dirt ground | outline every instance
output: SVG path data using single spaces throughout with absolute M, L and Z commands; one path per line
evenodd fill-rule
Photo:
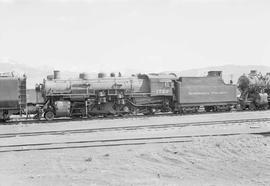
M 115 186 L 122 185 L 198 185 L 205 185 L 209 186 L 216 185 L 270 185 L 270 136 L 244 134 L 231 136 L 193 137 L 190 142 L 128 146 L 104 147 L 73 149 L 34 151 L 0 153 L 0 186 L 19 185 L 40 185 L 44 186 L 53 185 L 67 186 L 80 185 L 111 185 Z M 5 130 L 12 130 L 17 127 L 17 131 L 26 130 L 24 129 L 33 127 L 36 131 L 39 125 L 25 126 L 17 125 L 19 126 L 4 126 Z M 222 126 L 208 126 L 209 130 L 222 131 L 226 128 Z M 259 127 L 269 129 L 269 123 L 264 123 Z M 206 126 L 201 126 L 201 130 L 196 127 L 196 131 L 207 131 Z M 224 115 L 208 116 L 214 120 Z M 268 117 L 269 111 L 264 114 L 258 113 L 261 117 Z M 183 132 L 195 129 L 191 127 L 181 131 Z M 247 126 L 257 127 L 257 124 L 247 124 Z M 119 124 L 119 120 L 110 121 Z M 243 114 L 246 117 L 251 115 Z M 188 119 L 192 121 L 192 116 Z M 226 131 L 229 130 L 227 126 Z
M 42 185 L 46 186 L 51 185 L 64 185 L 62 186 L 74 185 L 180 185 L 270 185 L 270 138 L 258 135 L 242 135 L 238 136 L 195 138 L 192 142 L 135 146 L 130 146 L 99 148 L 71 149 L 61 150 L 18 152 L 8 153 L 0 155 L 0 185 Z

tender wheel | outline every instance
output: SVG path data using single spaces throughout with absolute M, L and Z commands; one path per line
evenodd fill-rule
M 154 108 L 150 108 L 146 110 L 147 111 L 142 114 L 146 115 L 154 115 L 156 111 Z
M 123 110 L 125 113 L 129 113 L 130 111 L 129 107 L 128 106 L 124 106 L 123 109 Z
M 3 118 L 4 122 L 5 122 L 9 120 L 9 116 L 7 114 L 6 115 L 5 114 Z
M 211 107 L 210 106 L 206 106 L 204 107 L 205 111 L 206 112 L 210 112 L 211 111 Z
M 47 111 L 46 113 L 45 111 L 44 118 L 48 121 L 50 121 L 54 119 L 54 113 L 51 111 Z
M 256 105 L 254 103 L 250 103 L 249 108 L 249 110 L 253 111 L 256 110 Z

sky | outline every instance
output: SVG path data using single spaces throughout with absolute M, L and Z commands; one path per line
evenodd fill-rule
M 56 69 L 86 72 L 109 72 L 113 71 L 138 72 L 180 71 L 188 69 L 230 64 L 243 65 L 269 65 L 270 59 L 270 1 L 255 0 L 251 1 L 245 0 L 31 0 L 0 0 L 0 61 L 13 61 L 34 67 L 50 66 Z

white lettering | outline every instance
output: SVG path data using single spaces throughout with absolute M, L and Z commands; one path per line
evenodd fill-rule
M 217 92 L 213 91 L 211 92 L 188 92 L 188 95 L 221 95 L 228 94 L 228 93 L 223 91 L 221 92 Z
M 188 92 L 189 95 L 210 95 L 210 93 L 208 92 Z

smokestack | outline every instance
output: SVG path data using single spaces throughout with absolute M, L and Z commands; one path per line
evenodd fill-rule
M 61 78 L 60 75 L 60 71 L 58 70 L 54 70 L 54 79 L 60 79 Z

